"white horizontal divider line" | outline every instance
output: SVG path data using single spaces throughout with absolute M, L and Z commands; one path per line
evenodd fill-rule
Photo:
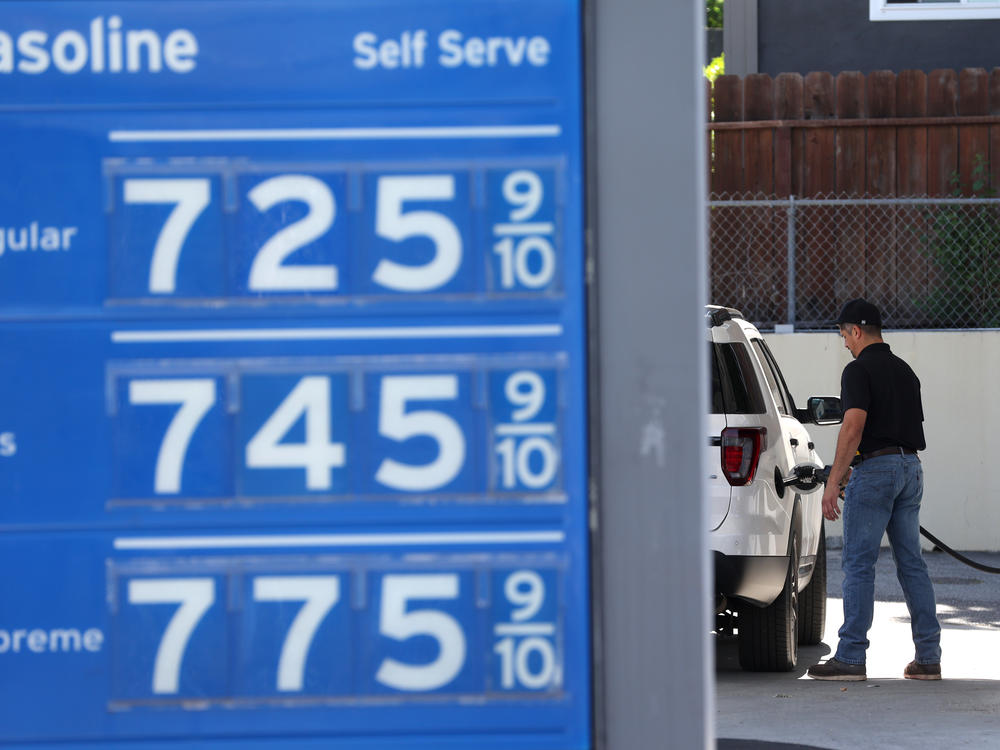
M 542 636 L 555 634 L 555 625 L 548 623 L 502 623 L 495 626 L 494 631 L 495 635 L 540 635 Z
M 562 324 L 522 324 L 517 325 L 421 326 L 334 328 L 193 329 L 189 330 L 118 330 L 110 332 L 112 343 L 152 343 L 250 341 L 368 340 L 444 338 L 550 337 L 563 335 Z
M 494 225 L 493 231 L 495 236 L 526 235 L 538 234 L 543 235 L 554 233 L 554 224 L 550 222 L 535 222 L 533 223 L 502 223 Z
M 496 435 L 555 435 L 555 425 L 551 423 L 505 423 L 496 425 L 495 429 Z
M 524 531 L 389 533 L 257 535 L 146 537 L 116 537 L 113 543 L 114 549 L 129 550 L 268 548 L 340 547 L 402 546 L 417 545 L 517 544 L 537 544 L 560 543 L 565 542 L 565 532 L 558 530 L 542 531 Z
M 468 139 L 491 138 L 548 138 L 561 136 L 561 126 L 557 124 L 538 124 L 531 125 L 441 126 L 384 127 L 326 128 L 269 128 L 213 129 L 113 130 L 107 135 L 112 142 L 262 141 L 344 140 Z

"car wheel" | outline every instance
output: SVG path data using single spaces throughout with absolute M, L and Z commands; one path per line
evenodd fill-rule
M 796 667 L 798 650 L 798 574 L 800 547 L 797 519 L 793 518 L 789 550 L 789 564 L 782 592 L 772 604 L 762 608 L 746 605 L 740 607 L 738 618 L 738 637 L 739 661 L 742 668 L 748 671 L 790 671 Z
M 816 645 L 822 641 L 824 633 L 826 614 L 827 582 L 825 534 L 825 529 L 822 525 L 820 534 L 815 564 L 811 581 L 803 590 L 799 598 L 799 612 L 798 621 L 799 625 L 798 642 L 803 645 Z

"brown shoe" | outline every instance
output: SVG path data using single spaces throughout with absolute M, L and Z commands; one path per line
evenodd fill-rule
M 908 664 L 904 670 L 904 678 L 908 679 L 927 680 L 941 680 L 941 668 L 939 663 L 933 664 L 921 664 L 915 661 Z

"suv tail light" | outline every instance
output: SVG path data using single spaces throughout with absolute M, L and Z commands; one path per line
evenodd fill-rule
M 761 427 L 749 428 L 739 428 L 731 427 L 723 430 L 721 438 L 721 456 L 722 470 L 728 482 L 733 486 L 744 486 L 752 481 L 756 472 L 761 452 L 764 448 L 766 436 L 766 428 Z

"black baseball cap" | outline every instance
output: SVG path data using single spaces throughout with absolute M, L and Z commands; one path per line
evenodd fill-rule
M 881 328 L 882 323 L 880 313 L 876 306 L 866 300 L 861 298 L 857 298 L 849 301 L 845 304 L 837 320 L 837 324 L 869 325 Z

